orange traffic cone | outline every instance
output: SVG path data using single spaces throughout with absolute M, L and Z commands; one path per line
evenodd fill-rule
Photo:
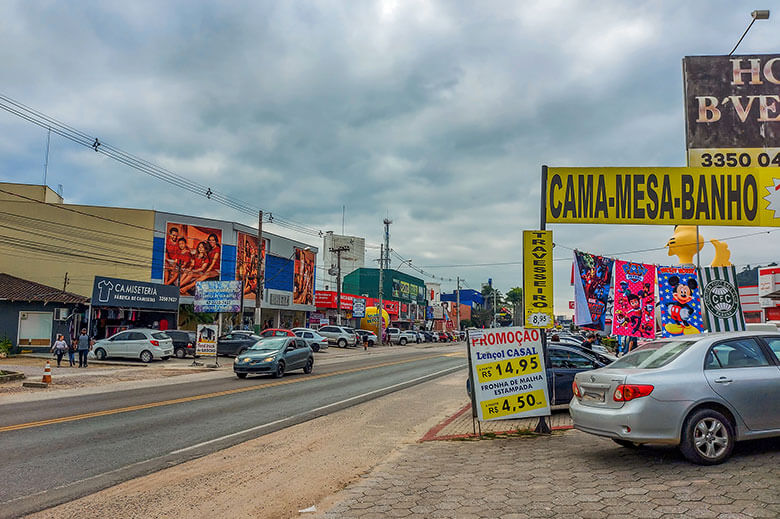
M 43 383 L 52 383 L 51 370 L 51 366 L 49 361 L 47 361 L 46 364 L 43 377 L 42 380 Z

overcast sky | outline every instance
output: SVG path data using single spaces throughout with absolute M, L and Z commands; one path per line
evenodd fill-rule
M 501 291 L 521 285 L 522 230 L 538 228 L 540 166 L 685 166 L 685 134 L 681 59 L 686 55 L 727 54 L 750 22 L 750 10 L 772 6 L 724 1 L 589 2 L 565 1 L 377 1 L 181 2 L 25 1 L 0 2 L 0 92 L 101 140 L 278 215 L 315 229 L 341 231 L 342 205 L 346 206 L 346 231 L 379 245 L 384 217 L 392 217 L 391 248 L 425 270 L 450 279 L 460 275 L 475 290 L 490 277 Z M 66 202 L 146 208 L 229 219 L 255 225 L 256 219 L 164 183 L 53 134 L 49 158 L 48 185 L 63 184 Z M 665 250 L 630 254 L 635 250 L 662 247 L 672 232 L 671 226 L 551 225 L 555 242 L 556 313 L 569 313 L 571 248 L 639 261 L 669 263 Z M 0 110 L 0 179 L 13 182 L 42 183 L 46 131 Z M 780 259 L 778 234 L 729 240 L 733 262 L 739 266 Z M 739 54 L 780 52 L 780 10 L 770 20 L 757 22 L 739 48 Z M 739 235 L 760 229 L 702 227 L 705 239 Z M 322 246 L 322 240 L 270 226 L 269 230 Z M 701 255 L 705 265 L 712 259 L 714 249 L 708 243 Z M 470 264 L 519 262 L 515 265 L 477 267 Z M 366 261 L 378 257 L 379 250 L 369 248 Z

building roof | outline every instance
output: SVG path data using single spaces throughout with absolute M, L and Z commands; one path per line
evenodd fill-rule
M 43 302 L 70 303 L 87 304 L 88 298 L 72 293 L 63 291 L 56 288 L 16 277 L 5 273 L 0 273 L 0 300 L 35 302 Z

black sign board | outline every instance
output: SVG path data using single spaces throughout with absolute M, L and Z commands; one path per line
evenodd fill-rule
M 780 147 L 780 54 L 765 55 L 715 56 L 687 56 L 683 61 L 685 92 L 687 149 L 716 149 L 773 148 Z M 766 166 L 744 158 L 742 162 L 732 166 Z
M 168 310 L 177 310 L 179 303 L 179 291 L 177 286 L 122 279 L 95 276 L 91 302 L 93 306 L 104 306 L 128 308 L 138 308 Z

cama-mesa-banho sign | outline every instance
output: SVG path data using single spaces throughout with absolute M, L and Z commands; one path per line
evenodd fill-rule
M 525 329 L 521 327 L 508 327 L 504 328 L 469 330 L 469 349 L 471 360 L 477 412 L 479 420 L 486 421 L 501 419 L 515 419 L 550 415 L 550 408 L 544 356 L 541 340 L 541 331 L 537 329 Z
M 675 168 L 650 167 L 646 168 L 551 168 L 547 169 L 545 188 L 546 221 L 550 223 L 605 223 L 622 224 L 772 226 L 780 227 L 780 169 L 766 168 Z

